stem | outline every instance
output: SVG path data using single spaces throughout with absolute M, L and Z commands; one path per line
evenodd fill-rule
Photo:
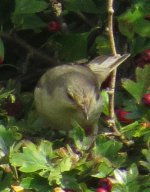
M 111 51 L 113 55 L 117 55 L 115 44 L 113 30 L 113 12 L 114 14 L 113 5 L 113 0 L 108 0 L 108 23 L 107 30 L 109 38 Z M 115 116 L 114 111 L 114 98 L 115 88 L 116 74 L 117 70 L 115 69 L 111 74 L 111 78 L 109 95 L 109 113 L 111 121 L 110 126 L 112 128 L 116 127 L 115 126 L 115 122 L 114 117 Z M 116 130 L 112 130 L 115 131 L 116 133 Z
M 121 133 L 119 132 L 115 123 L 115 119 L 114 106 L 114 101 L 115 87 L 116 77 L 117 69 L 116 69 L 112 71 L 111 76 L 111 80 L 109 88 L 110 88 L 110 91 L 108 92 L 109 96 L 109 113 L 110 119 L 108 123 L 110 128 L 112 129 L 114 133 L 122 142 L 128 146 L 130 146 L 132 142 L 127 141 Z M 106 29 L 108 33 L 110 44 L 111 51 L 114 56 L 118 55 L 117 54 L 115 43 L 113 29 L 113 16 L 114 12 L 113 5 L 113 0 L 108 0 L 108 8 L 107 6 L 108 14 L 108 25 Z

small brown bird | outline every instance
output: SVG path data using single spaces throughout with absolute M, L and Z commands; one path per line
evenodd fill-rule
M 36 108 L 39 113 L 45 120 L 49 122 L 49 127 L 62 130 L 70 130 L 72 127 L 72 122 L 75 121 L 82 127 L 86 130 L 90 128 L 92 133 L 97 124 L 102 108 L 102 100 L 100 94 L 100 88 L 103 81 L 105 80 L 112 70 L 122 63 L 130 54 L 126 54 L 122 56 L 119 55 L 115 56 L 100 56 L 96 58 L 84 66 L 80 65 L 64 65 L 58 66 L 48 70 L 40 79 L 35 89 L 34 95 Z

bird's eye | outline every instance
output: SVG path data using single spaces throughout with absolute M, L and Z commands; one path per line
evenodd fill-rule
M 72 95 L 68 93 L 67 92 L 67 97 L 72 101 L 74 101 L 73 95 Z

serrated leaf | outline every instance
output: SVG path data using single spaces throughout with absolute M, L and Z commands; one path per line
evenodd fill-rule
M 109 140 L 102 136 L 98 136 L 96 139 L 95 149 L 95 153 L 98 155 L 99 155 L 103 156 L 107 158 L 112 162 L 117 164 L 122 162 L 122 158 L 120 157 L 119 157 L 118 153 L 121 148 L 122 148 L 122 144 L 121 143 L 114 140 Z
M 0 37 L 0 61 L 2 62 L 4 59 L 4 45 L 2 39 Z
M 54 167 L 56 168 L 51 169 L 50 173 L 48 177 L 49 184 L 52 185 L 54 182 L 58 185 L 62 184 L 61 183 L 62 175 L 59 168 L 58 167 Z
M 27 177 L 23 178 L 20 184 L 20 186 L 21 186 L 25 189 L 33 189 L 37 191 L 38 192 L 42 192 L 40 191 L 45 192 L 46 192 L 50 191 L 50 187 L 47 180 L 41 177 L 37 177 L 37 176 L 35 177 Z
M 0 125 L 0 151 L 1 149 L 4 153 L 5 154 L 7 153 L 8 147 L 10 147 L 12 145 L 16 138 L 16 134 L 11 129 L 7 129 L 2 125 Z
M 81 128 L 81 126 L 76 122 L 72 122 L 72 124 L 74 128 L 75 129 L 72 129 L 70 133 L 71 133 L 71 137 L 72 137 L 76 147 L 78 150 L 83 150 L 83 151 L 88 149 L 90 147 L 92 140 L 92 136 L 90 137 L 91 136 L 87 137 L 85 134 L 85 132 L 83 128 Z
M 19 167 L 19 169 L 20 171 L 28 173 L 33 172 L 40 170 L 47 169 L 49 167 L 50 169 L 50 165 L 48 163 L 47 158 L 48 156 L 47 151 L 41 151 L 41 150 L 40 146 L 39 149 L 37 146 L 30 142 L 28 142 L 27 146 L 23 147 L 22 152 L 23 153 L 12 153 L 10 157 L 10 161 L 13 166 Z
M 108 176 L 114 169 L 114 167 L 112 166 L 108 166 L 108 163 L 104 162 L 101 162 L 98 168 L 98 173 L 97 173 L 91 176 L 98 178 L 104 178 Z
M 48 3 L 44 2 L 46 1 L 32 0 L 15 0 L 15 9 L 14 14 L 29 14 L 36 13 L 40 12 L 44 10 L 48 7 Z
M 147 65 L 143 68 L 136 68 L 136 81 L 133 81 L 129 79 L 123 79 L 122 81 L 122 85 L 126 90 L 127 91 L 133 96 L 138 104 L 140 103 L 142 97 L 147 91 L 150 87 L 150 66 L 148 65 Z
M 98 151 L 97 152 L 102 154 L 100 155 L 108 156 L 106 155 L 112 156 L 116 155 L 116 152 L 117 154 L 120 149 L 121 149 L 122 145 L 121 143 L 114 140 L 108 140 L 101 136 L 99 136 L 98 138 L 97 136 L 96 145 Z
M 61 160 L 60 161 L 58 164 L 59 164 L 58 166 L 60 169 L 61 174 L 62 172 L 69 171 L 70 170 L 72 166 L 72 162 L 70 158 L 71 157 L 65 157 Z
M 149 36 L 150 27 L 150 23 L 148 21 L 144 20 L 144 16 L 147 12 L 147 15 L 150 11 L 149 5 L 148 7 L 147 5 L 148 1 L 146 0 L 145 0 L 138 2 L 134 3 L 130 9 L 129 9 L 124 13 L 118 17 L 119 24 L 119 28 L 122 34 L 126 36 L 130 39 L 132 39 L 135 33 L 137 33 L 141 35 L 142 36 Z

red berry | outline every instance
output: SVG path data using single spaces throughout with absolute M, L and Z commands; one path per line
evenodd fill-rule
M 150 21 L 150 13 L 148 14 L 143 18 L 146 20 Z
M 3 62 L 3 60 L 0 56 L 0 64 L 4 63 Z
M 150 93 L 146 93 L 148 94 L 144 94 L 144 96 L 142 98 L 143 103 L 148 106 L 150 106 Z
M 103 188 L 107 189 L 108 192 L 110 192 L 112 188 L 112 181 L 111 183 L 110 179 L 106 178 L 101 178 L 100 180 L 99 178 L 98 185 L 98 186 Z
M 100 188 L 97 188 L 95 192 L 110 192 L 108 190 L 102 187 L 98 187 Z
M 120 122 L 125 123 L 130 123 L 134 120 L 130 119 L 129 119 L 125 116 L 131 112 L 128 112 L 122 109 L 117 109 L 116 111 L 115 109 L 116 115 L 117 117 Z
M 60 30 L 60 23 L 56 21 L 52 21 L 48 23 L 48 31 L 53 32 Z

